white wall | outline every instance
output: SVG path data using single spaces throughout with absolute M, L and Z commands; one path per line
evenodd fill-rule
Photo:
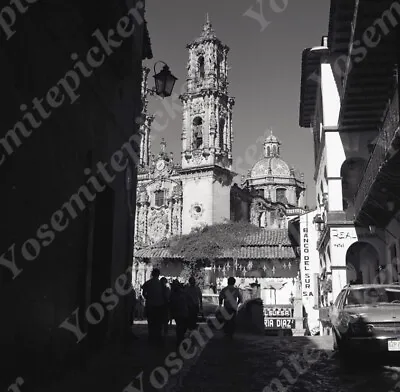
M 182 178 L 183 192 L 182 229 L 182 234 L 188 234 L 193 228 L 204 224 L 208 225 L 212 224 L 213 218 L 213 192 L 212 175 L 198 178 L 193 175 L 193 176 Z M 196 220 L 196 215 L 193 215 L 192 206 L 198 204 L 202 207 L 202 212 Z
M 334 77 L 331 65 L 328 63 L 322 63 L 321 66 L 321 95 L 322 99 L 323 119 L 323 123 L 324 127 L 336 127 L 338 123 L 340 108 L 340 99 L 336 83 Z

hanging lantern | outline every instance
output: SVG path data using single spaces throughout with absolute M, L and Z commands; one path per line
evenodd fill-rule
M 272 272 L 274 276 L 275 274 L 275 272 L 276 270 L 274 265 L 272 268 Z
M 171 96 L 173 88 L 177 79 L 170 71 L 168 65 L 161 61 L 155 63 L 154 68 L 155 90 L 156 94 L 163 98 Z M 158 63 L 163 63 L 164 65 L 163 69 L 158 73 L 155 72 L 155 68 Z
M 290 261 L 288 263 L 288 268 L 291 269 L 292 265 Z
M 235 269 L 238 269 L 238 263 L 237 258 L 234 263 Z
M 265 263 L 263 267 L 264 272 L 266 272 L 267 268 Z
M 284 264 L 282 265 L 285 270 L 286 270 L 287 266 L 286 263 L 282 263 Z

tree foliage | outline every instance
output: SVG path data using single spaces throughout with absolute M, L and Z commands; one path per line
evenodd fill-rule
M 185 262 L 181 273 L 180 276 L 183 281 L 187 283 L 190 277 L 194 277 L 198 286 L 202 289 L 204 289 L 205 285 L 207 271 L 203 268 L 204 264 L 200 262 L 192 261 Z
M 261 229 L 247 222 L 230 222 L 207 226 L 203 226 L 195 229 L 189 234 L 183 236 L 171 238 L 168 244 L 170 252 L 181 257 L 188 262 L 213 261 L 217 258 L 222 256 L 225 250 L 231 250 L 240 247 L 243 243 L 244 238 L 250 234 L 259 232 Z

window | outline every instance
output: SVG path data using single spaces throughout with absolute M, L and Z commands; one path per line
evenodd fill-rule
M 343 290 L 338 296 L 336 299 L 335 303 L 334 304 L 335 307 L 338 308 L 342 299 L 343 298 L 345 294 L 345 290 Z
M 225 121 L 224 119 L 220 119 L 219 126 L 219 146 L 222 151 L 224 148 L 224 135 Z
M 267 156 L 271 156 L 271 151 L 270 146 L 267 146 Z
M 286 189 L 282 188 L 280 188 L 276 190 L 276 202 L 280 202 L 284 204 L 288 203 L 287 202 L 286 195 Z
M 202 133 L 203 122 L 201 117 L 195 117 L 193 120 L 193 149 L 197 149 L 202 148 L 203 144 L 203 131 Z
M 204 61 L 204 57 L 202 56 L 200 56 L 198 62 L 199 75 L 201 79 L 203 79 L 205 75 Z
M 165 191 L 163 190 L 159 190 L 155 191 L 155 206 L 159 207 L 164 205 L 165 203 Z

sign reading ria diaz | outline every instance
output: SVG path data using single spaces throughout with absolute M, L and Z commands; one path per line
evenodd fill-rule
M 295 327 L 293 316 L 293 311 L 294 311 L 293 307 L 289 306 L 275 307 L 267 306 L 264 308 L 265 326 L 266 328 L 277 329 L 291 329 Z

